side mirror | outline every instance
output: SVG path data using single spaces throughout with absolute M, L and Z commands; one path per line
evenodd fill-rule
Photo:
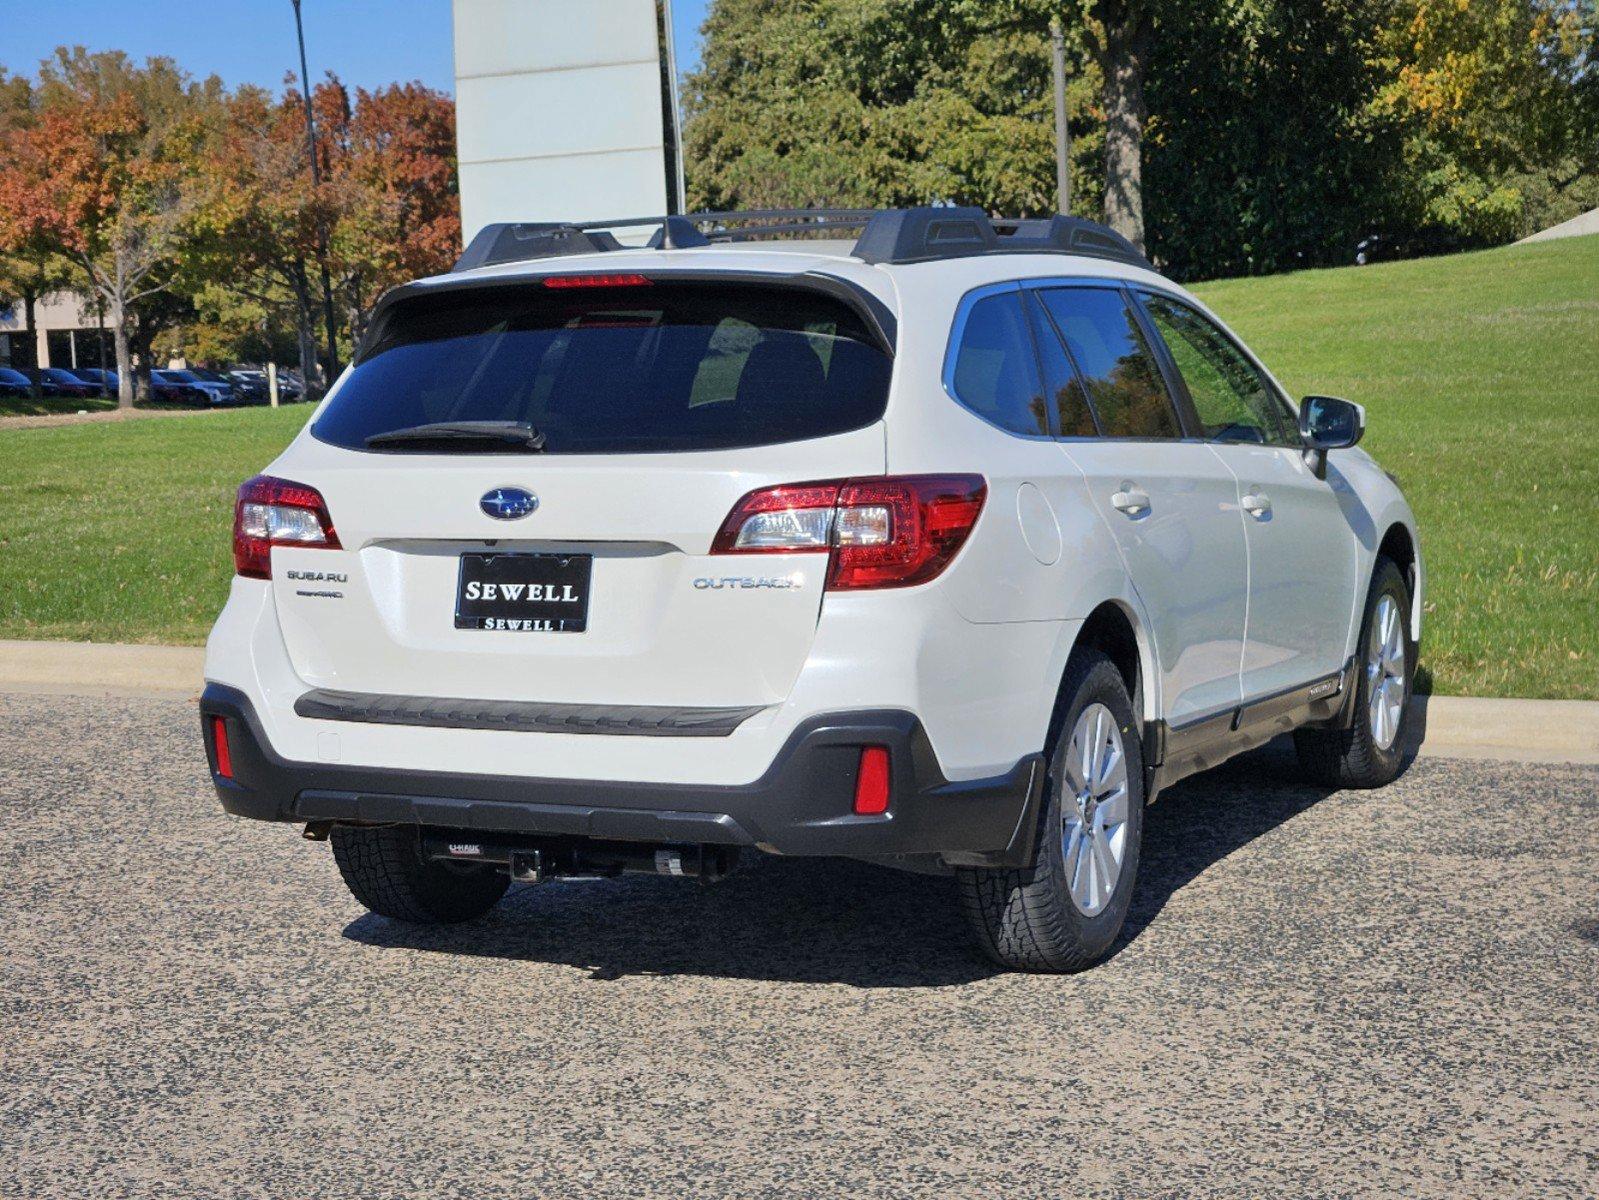
M 1365 431 L 1365 412 L 1362 406 L 1336 397 L 1313 395 L 1303 399 L 1300 412 L 1299 430 L 1314 472 L 1320 480 L 1326 477 L 1327 451 L 1351 447 L 1360 441 Z

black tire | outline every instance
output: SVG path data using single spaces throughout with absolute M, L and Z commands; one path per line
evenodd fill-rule
M 963 869 L 957 872 L 963 905 L 980 948 L 994 962 L 1011 969 L 1036 972 L 1073 972 L 1092 966 L 1110 950 L 1125 920 L 1135 885 L 1145 804 L 1144 773 L 1139 729 L 1126 685 L 1118 668 L 1099 651 L 1079 651 L 1069 664 L 1063 689 L 1067 702 L 1052 736 L 1039 843 L 1033 865 L 1022 869 Z M 1126 760 L 1127 814 L 1122 864 L 1108 902 L 1094 916 L 1084 915 L 1071 898 L 1063 839 L 1063 804 L 1074 803 L 1065 794 L 1065 753 L 1080 714 L 1095 703 L 1106 706 L 1118 727 Z
M 1411 699 L 1417 655 L 1409 630 L 1410 596 L 1405 576 L 1393 561 L 1384 557 L 1376 561 L 1357 645 L 1356 686 L 1352 724 L 1347 729 L 1303 729 L 1295 731 L 1294 742 L 1301 771 L 1311 783 L 1334 788 L 1376 788 L 1391 782 L 1403 768 Z M 1383 596 L 1392 597 L 1404 619 L 1403 639 L 1405 651 L 1403 698 L 1397 731 L 1387 748 L 1379 744 L 1369 717 L 1372 680 L 1367 658 L 1375 615 Z
M 349 890 L 371 912 L 400 921 L 419 924 L 460 923 L 483 915 L 501 899 L 509 885 L 508 877 L 489 866 L 431 862 L 422 856 L 419 830 L 409 826 L 334 826 L 330 838 L 334 858 Z

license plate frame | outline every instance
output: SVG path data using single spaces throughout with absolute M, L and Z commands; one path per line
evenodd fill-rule
M 592 555 L 522 552 L 466 552 L 459 556 L 454 618 L 455 628 L 496 632 L 585 633 L 592 592 Z M 540 596 L 530 599 L 530 589 L 537 588 Z

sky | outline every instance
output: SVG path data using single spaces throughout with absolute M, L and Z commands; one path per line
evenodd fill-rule
M 229 87 L 248 82 L 276 88 L 287 71 L 299 71 L 291 0 L 0 0 L 0 64 L 13 74 L 29 74 L 59 45 L 83 45 L 92 50 L 121 49 L 137 60 L 156 55 L 170 56 L 197 78 L 217 73 Z M 309 72 L 314 81 L 332 69 L 349 85 L 371 88 L 390 82 L 418 80 L 432 87 L 453 92 L 451 0 L 302 0 Z M 690 70 L 698 61 L 698 30 L 710 0 L 671 0 L 678 72 Z M 584 0 L 566 0 L 578 8 Z

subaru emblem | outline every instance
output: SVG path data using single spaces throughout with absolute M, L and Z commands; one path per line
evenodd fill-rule
M 496 519 L 509 520 L 525 517 L 536 510 L 539 502 L 537 496 L 523 488 L 505 487 L 487 493 L 480 499 L 480 508 L 487 515 Z

